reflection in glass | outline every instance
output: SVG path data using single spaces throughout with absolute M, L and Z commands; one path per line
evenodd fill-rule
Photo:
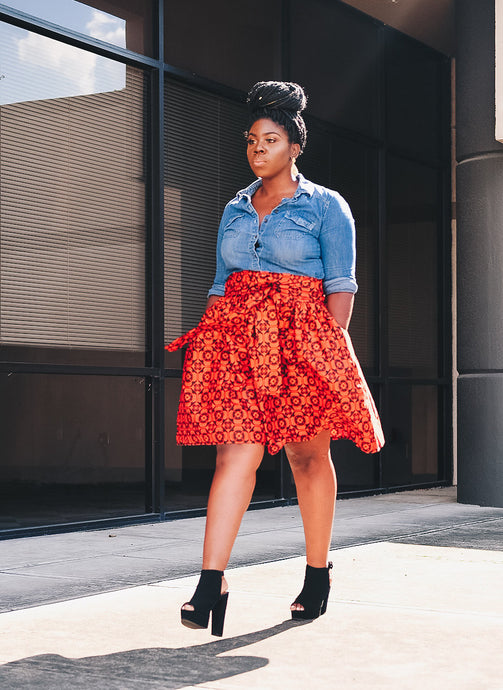
M 0 92 L 0 105 L 71 97 L 123 90 L 126 85 L 126 66 L 108 59 L 37 34 L 0 22 L 0 61 L 1 69 Z
M 3 374 L 0 378 L 0 441 L 1 445 L 0 480 L 0 529 L 43 524 L 53 524 L 91 519 L 144 513 L 145 449 L 145 383 L 143 379 L 121 377 Z
M 439 391 L 435 385 L 409 385 L 409 384 L 390 385 L 389 394 L 389 411 L 390 427 L 383 457 L 383 486 L 397 486 L 432 482 L 439 479 L 438 456 L 438 405 Z
M 342 4 L 323 0 L 293 0 L 289 3 L 290 11 L 290 78 L 303 85 L 309 97 L 308 106 L 309 113 L 327 122 L 371 135 L 377 135 L 379 101 L 378 97 L 380 50 L 377 25 L 367 18 L 362 19 Z
M 386 132 L 390 146 L 436 161 L 440 160 L 443 152 L 443 128 L 449 126 L 447 121 L 442 119 L 442 92 L 449 93 L 449 85 L 446 79 L 446 72 L 450 75 L 450 69 L 446 71 L 441 60 L 429 49 L 394 32 L 389 32 L 386 55 Z
M 438 278 L 439 215 L 438 208 L 438 171 L 424 165 L 390 156 L 388 168 L 388 200 L 387 251 L 389 367 L 391 376 L 437 377 L 438 372 L 438 312 L 440 300 Z
M 355 304 L 350 326 L 350 332 L 358 358 L 367 375 L 377 374 L 377 326 L 378 292 L 377 280 L 378 266 L 378 235 L 377 154 L 375 149 L 340 137 L 334 137 L 332 152 L 332 183 L 348 202 L 355 220 L 356 232 L 356 276 L 358 284 L 358 291 L 355 296 Z
M 20 29 L 0 24 L 3 39 L 2 55 L 7 54 L 6 78 L 1 80 L 0 177 L 1 194 L 0 217 L 0 345 L 7 347 L 46 347 L 45 361 L 58 357 L 47 348 L 143 352 L 145 348 L 144 306 L 145 242 L 144 78 L 142 71 L 122 65 Z M 26 60 L 19 60 L 20 45 L 24 45 Z M 52 63 L 46 55 L 60 55 Z
M 8 0 L 5 4 L 10 7 L 33 16 L 119 47 L 150 55 L 152 50 L 152 13 L 151 0 L 137 1 L 139 0 L 52 0 L 41 2 L 37 0 Z
M 357 280 L 359 288 L 355 298 L 355 306 L 350 327 L 350 331 L 358 358 L 368 376 L 377 372 L 376 329 L 377 318 L 378 216 L 377 179 L 377 155 L 375 149 L 337 136 L 317 121 L 307 118 L 308 134 L 308 144 L 298 163 L 299 170 L 310 180 L 336 190 L 348 201 L 355 219 L 357 243 Z
M 257 0 L 251 5 L 235 3 L 224 0 L 192 0 L 186 3 L 175 0 L 164 0 L 164 30 L 165 62 L 174 66 L 227 85 L 246 91 L 257 81 L 265 79 L 281 79 L 281 0 Z

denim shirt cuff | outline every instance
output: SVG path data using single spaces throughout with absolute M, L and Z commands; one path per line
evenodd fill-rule
M 210 297 L 211 295 L 215 295 L 220 297 L 225 295 L 225 285 L 217 284 L 213 284 L 213 285 L 210 289 L 207 296 Z
M 348 277 L 343 277 L 339 278 L 335 278 L 323 281 L 323 285 L 324 291 L 326 295 L 338 292 L 347 292 L 353 294 L 357 292 L 358 288 L 357 282 L 354 278 Z

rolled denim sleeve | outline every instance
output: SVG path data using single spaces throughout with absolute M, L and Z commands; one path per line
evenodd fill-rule
M 331 192 L 328 197 L 325 211 L 320 232 L 320 240 L 321 258 L 324 269 L 323 287 L 326 295 L 341 292 L 356 293 L 358 288 L 355 276 L 356 260 L 356 246 L 355 223 L 349 206 L 342 196 L 335 192 Z
M 219 226 L 217 238 L 216 253 L 216 271 L 213 284 L 208 293 L 208 297 L 212 295 L 224 296 L 225 292 L 225 283 L 228 277 L 229 273 L 226 269 L 222 256 L 221 248 L 225 225 L 227 221 L 229 213 L 229 205 L 228 203 L 223 212 Z

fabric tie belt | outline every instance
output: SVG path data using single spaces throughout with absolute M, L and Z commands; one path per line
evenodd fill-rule
M 303 332 L 307 325 L 300 313 L 310 306 L 324 301 L 321 279 L 282 274 L 245 271 L 230 275 L 226 285 L 225 298 L 221 299 L 206 311 L 198 325 L 166 346 L 167 351 L 174 351 L 200 337 L 206 340 L 213 340 L 212 333 L 217 329 L 221 334 L 227 332 L 233 337 L 228 339 L 236 343 L 236 328 L 241 329 L 241 338 L 238 334 L 237 342 L 241 340 L 245 348 L 247 343 L 254 342 L 255 346 L 248 353 L 257 392 L 272 396 L 280 396 L 282 381 L 281 369 L 282 349 L 280 341 L 280 330 L 292 326 L 284 314 L 285 304 L 295 313 L 293 335 L 296 349 L 300 350 L 306 343 Z M 238 353 L 234 347 L 230 352 L 230 361 L 236 361 Z

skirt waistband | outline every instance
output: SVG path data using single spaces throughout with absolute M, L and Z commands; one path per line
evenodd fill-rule
M 303 276 L 286 273 L 244 270 L 231 274 L 227 280 L 225 287 L 225 297 L 250 298 L 253 302 L 257 297 L 272 296 L 280 294 L 282 300 L 291 301 L 324 301 L 325 297 L 321 280 L 307 276 Z

